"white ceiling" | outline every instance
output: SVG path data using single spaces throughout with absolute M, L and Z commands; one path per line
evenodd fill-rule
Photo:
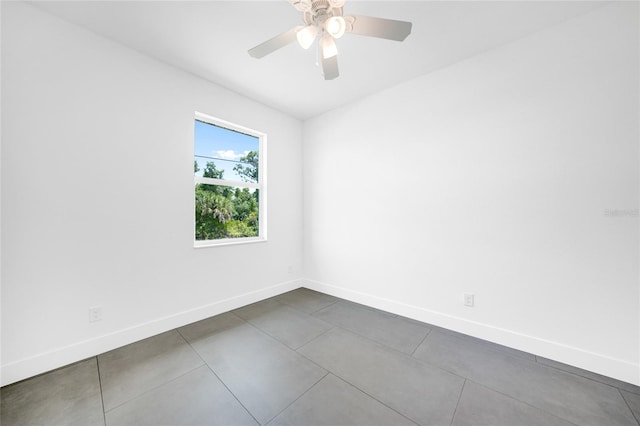
M 65 2 L 47 1 L 31 3 L 51 13 L 162 61 L 180 68 L 301 119 L 306 119 L 402 82 L 430 72 L 589 11 L 604 3 L 589 1 L 369 1 L 348 0 L 344 9 L 346 14 L 374 16 L 414 22 L 412 33 L 403 43 L 348 34 L 338 41 L 340 77 L 332 81 L 324 81 L 317 66 L 315 49 L 304 50 L 294 43 L 262 59 L 254 59 L 247 54 L 248 49 L 301 23 L 301 15 L 285 0 L 271 1 L 71 1 Z

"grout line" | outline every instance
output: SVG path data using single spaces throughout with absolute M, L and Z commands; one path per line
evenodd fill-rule
M 559 366 L 546 364 L 538 361 L 538 365 L 548 368 L 576 377 L 587 380 L 603 385 L 611 387 L 615 389 L 621 389 L 615 384 L 606 382 L 593 377 L 590 377 L 586 375 L 583 375 L 577 372 L 571 371 L 564 369 Z M 615 380 L 617 379 L 609 378 L 608 379 Z M 538 358 L 536 355 L 536 361 Z M 580 370 L 577 366 L 576 368 Z M 597 374 L 596 372 L 592 374 Z M 606 378 L 606 376 L 601 376 Z M 634 393 L 633 391 L 629 393 Z
M 98 356 L 95 356 L 96 364 L 97 368 L 98 376 L 100 391 L 101 402 L 103 411 L 103 419 L 105 426 L 106 426 L 107 422 L 106 421 L 106 412 L 104 402 L 103 389 L 101 376 L 100 369 L 100 365 L 99 361 Z
M 636 415 L 634 411 L 631 407 L 629 403 L 624 396 L 619 388 L 617 388 L 618 391 L 623 400 L 629 409 L 632 415 L 638 424 L 639 426 L 640 424 L 640 418 L 637 416 Z
M 421 345 L 434 328 L 434 327 L 426 323 L 422 323 L 423 327 L 427 328 L 428 330 L 426 335 L 410 353 L 401 350 L 364 335 L 356 331 L 337 324 L 327 319 L 322 319 L 323 321 L 341 329 L 381 345 L 392 350 L 399 352 L 405 355 L 412 356 L 420 345 Z M 351 304 L 358 305 L 357 308 L 364 309 L 376 313 L 381 313 L 390 315 L 389 319 L 393 320 L 405 318 L 376 308 L 370 308 L 360 304 L 342 299 L 339 300 L 326 307 L 314 312 L 313 316 L 317 318 L 315 314 L 316 313 L 342 301 Z M 414 320 L 412 320 L 418 322 L 420 321 Z
M 418 358 L 410 356 L 411 359 L 420 363 L 436 369 L 464 380 L 467 380 L 468 378 L 455 371 L 447 369 L 444 367 L 437 364 L 434 364 L 428 361 Z
M 452 425 L 456 415 L 457 411 L 463 392 L 466 385 L 467 379 L 465 378 L 459 394 L 453 414 L 451 419 L 450 426 Z
M 375 344 L 383 347 L 386 349 L 402 354 L 406 356 L 411 356 L 411 355 L 398 349 L 381 342 L 373 339 L 358 332 L 344 327 L 331 322 L 327 321 L 334 326 L 331 330 L 335 328 L 339 328 L 341 330 L 359 337 L 364 339 Z
M 37 374 L 33 376 L 30 376 L 12 383 L 0 387 L 0 390 L 6 390 L 11 387 L 27 382 L 31 380 L 57 372 L 61 370 L 81 363 L 86 362 L 98 355 L 90 356 L 77 361 L 72 362 L 68 364 L 57 367 L 51 370 L 46 371 Z M 0 0 L 0 4 L 3 2 Z
M 410 357 L 412 359 L 421 363 L 448 373 L 460 378 L 464 380 L 463 386 L 457 402 L 459 403 L 464 387 L 468 378 L 457 373 L 449 370 L 439 365 L 414 357 L 413 355 L 417 349 L 417 346 L 411 354 L 406 353 L 353 331 L 328 322 L 332 327 L 300 347 L 293 350 L 298 354 L 320 368 L 334 375 L 340 379 L 348 383 L 367 395 L 406 418 L 408 418 L 384 403 L 351 383 L 335 373 L 318 364 L 304 355 L 298 352 L 298 350 L 313 342 L 329 332 L 337 328 L 346 332 L 351 333 L 374 344 L 402 355 Z M 529 404 L 514 397 L 495 390 L 481 384 L 479 385 L 496 392 L 506 397 L 519 402 L 565 421 L 569 421 L 538 407 Z M 499 348 L 487 347 L 489 351 L 502 353 L 508 356 L 534 363 L 538 363 L 538 358 L 535 354 L 533 360 L 529 358 L 520 357 L 500 350 Z M 289 347 L 261 329 L 251 322 L 247 321 L 247 323 L 269 337 L 289 348 Z M 425 323 L 425 325 L 430 329 L 418 347 L 425 341 L 435 328 Z M 570 372 L 540 363 L 541 366 L 557 369 L 558 370 L 571 375 L 583 377 Z M 483 341 L 472 337 L 471 344 L 483 346 Z M 319 312 L 339 302 L 339 300 L 313 312 Z M 464 340 L 464 336 L 458 336 L 452 333 L 452 337 Z M 315 315 L 300 311 L 307 315 L 316 317 Z M 282 304 L 291 308 L 296 309 L 291 306 L 281 302 Z M 272 417 L 269 421 L 273 421 Z
M 294 350 L 297 354 L 299 349 L 301 349 L 306 346 L 317 340 L 328 333 L 336 328 L 338 328 L 339 327 L 331 323 L 327 322 L 327 324 L 331 325 L 331 327 L 314 338 L 295 349 Z M 305 355 L 299 354 L 303 357 Z
M 538 410 L 572 425 L 578 426 L 577 424 L 567 418 L 561 417 L 542 408 L 531 404 L 525 401 L 523 401 L 511 395 L 495 389 L 484 384 L 475 381 L 470 379 L 466 379 L 473 383 L 488 390 L 527 406 L 536 410 Z
M 154 387 L 148 389 L 139 394 L 134 396 L 127 400 L 105 411 L 104 413 L 112 411 L 129 403 L 140 398 L 173 382 L 181 378 L 206 365 L 208 365 L 205 363 L 197 366 L 173 378 L 168 380 L 165 382 Z
M 294 305 L 289 304 L 286 302 L 278 299 L 278 297 L 282 295 L 282 294 L 274 296 L 273 297 L 274 299 L 283 305 L 284 305 L 299 312 L 303 313 L 307 315 L 313 316 L 315 313 L 325 309 L 342 300 L 344 300 L 333 296 L 329 296 L 337 300 L 334 301 L 311 312 L 307 312 L 302 310 Z M 296 290 L 292 290 L 294 291 L 298 290 L 297 288 Z M 310 290 L 313 291 L 315 290 Z M 323 294 L 325 293 L 320 293 Z M 255 302 L 258 303 L 260 302 Z
M 213 369 L 210 365 L 205 362 L 204 366 L 205 365 L 227 390 L 240 405 L 250 416 L 257 423 L 255 424 L 261 425 L 261 424 L 258 420 L 251 412 L 240 400 L 235 394 L 227 385 L 218 375 Z
M 341 300 L 337 300 L 332 302 L 327 305 L 313 311 L 314 312 L 308 313 L 307 313 L 308 315 L 313 316 L 315 317 L 314 313 L 315 314 L 332 306 L 339 302 Z
M 324 332 L 320 335 L 295 350 L 296 354 L 305 359 L 314 365 L 323 370 L 328 372 L 332 372 L 329 369 L 325 368 L 316 362 L 305 355 L 305 354 L 298 352 L 298 349 L 300 349 L 306 346 L 314 341 L 318 339 L 322 336 L 326 334 L 337 327 L 332 325 L 332 328 Z
M 297 351 L 297 350 L 290 347 L 270 334 L 260 328 L 256 325 L 251 322 L 247 321 L 240 317 L 236 314 L 232 314 L 240 319 L 246 324 L 255 329 L 259 333 L 276 343 L 282 346 L 288 350 L 293 351 L 297 355 L 303 358 L 319 368 L 324 371 L 329 371 L 312 360 Z M 333 326 L 312 340 L 302 345 L 299 349 L 303 347 L 335 328 L 337 327 L 332 324 L 328 323 Z M 209 368 L 211 368 L 208 364 L 200 355 L 197 351 L 185 337 L 181 335 L 178 329 L 176 329 L 182 337 L 191 347 L 198 355 Z M 216 375 L 226 387 L 226 385 L 219 376 Z M 227 388 L 231 393 L 231 391 L 227 386 Z M 242 403 L 240 404 L 246 409 Z M 258 424 L 261 424 L 257 419 Z
M 410 354 L 325 320 L 331 327 L 295 349 L 289 346 L 251 322 L 246 320 L 232 311 L 227 312 L 253 328 L 263 335 L 286 348 L 293 351 L 302 358 L 321 369 L 325 374 L 283 409 L 264 423 L 265 425 L 271 422 L 316 386 L 330 374 L 348 384 L 399 415 L 415 423 L 415 421 L 403 414 L 356 386 L 333 371 L 317 363 L 298 351 L 311 344 L 333 330 L 338 329 L 359 337 L 377 346 L 412 359 L 420 363 L 463 379 L 463 384 L 460 391 L 450 424 L 454 422 L 464 390 L 468 381 L 512 400 L 572 424 L 573 422 L 566 419 L 537 406 L 532 405 L 513 396 L 494 389 L 484 384 L 476 382 L 470 378 L 449 370 L 437 364 L 433 364 L 429 361 L 414 357 L 418 348 L 425 343 L 437 327 L 424 323 L 428 330 L 426 335 Z M 615 388 L 622 398 L 636 422 L 640 426 L 640 414 L 636 415 L 619 386 L 600 381 L 600 380 L 582 375 L 578 372 L 569 371 L 554 365 L 548 365 L 540 361 L 541 358 L 533 354 L 533 359 L 518 356 L 490 346 L 484 348 L 483 340 L 472 337 L 471 344 L 478 345 L 484 349 L 501 353 L 507 356 L 529 362 L 561 372 L 572 377 L 577 377 Z M 183 336 L 178 327 L 174 329 L 201 360 L 201 364 L 180 375 L 157 386 L 147 390 L 108 410 L 111 411 L 140 398 L 183 377 L 201 367 L 206 366 L 258 425 L 262 425 L 245 406 L 187 339 Z M 274 300 L 283 307 L 289 308 L 315 319 L 320 319 L 315 314 L 339 303 L 343 299 L 337 298 L 337 300 L 310 313 L 299 310 L 292 306 L 278 300 Z M 103 421 L 106 426 L 106 413 L 100 367 L 98 356 L 94 356 L 96 361 L 103 412 Z M 58 368 L 57 370 L 82 362 L 83 360 Z M 464 336 L 450 335 L 457 339 L 466 340 Z M 44 375 L 51 372 L 46 372 L 39 375 Z
M 323 335 L 334 329 L 339 329 L 346 332 L 363 339 L 375 345 L 422 364 L 459 378 L 460 378 L 466 381 L 467 378 L 456 373 L 445 369 L 437 365 L 433 364 L 427 362 L 411 356 L 406 353 L 390 347 L 381 343 L 360 335 L 344 328 L 335 325 L 332 329 L 326 331 Z M 303 357 L 323 369 L 328 371 L 336 377 L 352 386 L 371 398 L 405 418 L 406 418 L 417 425 L 421 424 L 418 421 L 411 418 L 406 415 L 401 413 L 392 407 L 362 389 L 340 375 L 336 372 L 329 369 L 317 363 L 303 354 L 299 354 Z M 315 340 L 321 336 L 318 336 Z
M 257 325 L 250 321 L 244 320 L 247 324 L 268 338 L 290 350 L 296 352 L 297 350 L 289 346 L 285 343 L 269 333 L 261 328 Z
M 494 353 L 498 353 L 515 360 L 531 364 L 535 364 L 543 368 L 548 368 L 553 369 L 562 373 L 588 380 L 617 389 L 616 386 L 587 377 L 582 376 L 553 366 L 538 362 L 538 356 L 531 354 L 534 356 L 535 360 L 525 357 L 518 356 L 494 347 L 485 345 L 483 340 L 470 336 L 472 340 L 468 342 L 471 344 Z M 416 359 L 424 363 L 438 368 L 460 377 L 467 378 L 451 370 L 449 370 L 437 364 L 433 364 L 429 361 L 413 357 Z M 441 333 L 459 340 L 467 341 L 466 337 L 444 332 Z
M 460 378 L 465 379 L 467 378 L 454 371 L 445 368 L 441 366 L 419 358 L 414 357 L 398 349 L 394 348 L 353 331 L 336 325 L 332 329 L 327 331 L 327 332 L 337 328 L 345 332 L 353 335 L 357 337 L 365 340 L 370 343 L 385 349 L 394 353 L 395 354 L 403 356 L 427 366 L 431 367 Z
M 187 345 L 189 345 L 196 355 L 201 359 L 202 363 L 190 369 L 179 375 L 168 380 L 163 383 L 148 389 L 115 406 L 110 408 L 109 410 L 105 410 L 105 416 L 107 411 L 111 411 L 124 405 L 130 402 L 140 398 L 150 393 L 191 373 L 202 366 L 206 365 L 206 363 L 195 350 L 179 331 L 178 328 L 176 328 L 160 334 L 168 333 L 174 331 L 180 336 Z M 138 343 L 134 342 L 133 344 Z
M 335 372 L 330 371 L 330 375 L 331 374 L 338 379 L 346 383 L 374 400 L 384 406 L 401 416 L 407 419 L 413 423 L 419 426 L 419 422 L 398 411 L 384 402 L 357 386 L 350 381 L 340 376 Z
M 458 339 L 490 351 L 502 354 L 512 358 L 522 359 L 533 363 L 537 363 L 539 362 L 536 355 L 531 353 L 519 350 L 518 349 L 492 342 L 476 337 L 437 326 L 431 326 L 439 333 L 453 338 Z M 522 356 L 521 354 L 533 356 L 533 360 L 530 356 Z M 546 365 L 541 363 L 540 363 L 542 365 Z
M 308 389 L 301 396 L 307 392 L 321 380 L 329 374 L 329 371 L 306 357 L 265 331 L 263 330 L 253 323 L 242 318 L 236 314 L 235 315 L 247 324 L 266 337 L 287 349 L 292 351 L 301 357 L 312 363 L 325 372 L 323 376 Z M 263 424 L 256 418 L 232 391 L 222 379 L 202 357 L 200 354 L 182 334 L 176 329 L 181 336 L 200 358 L 204 363 L 220 381 L 225 387 L 256 422 L 259 426 Z M 282 411 L 264 423 L 265 425 L 282 412 Z M 322 335 L 335 327 L 332 328 L 322 333 Z M 289 407 L 290 403 L 285 409 Z M 287 306 L 284 303 L 283 306 Z M 291 403 L 295 402 L 295 400 Z
M 298 310 L 288 305 L 281 302 L 277 302 L 281 305 L 280 308 L 292 310 L 299 314 L 309 318 L 311 320 L 319 321 L 330 326 L 327 330 L 323 331 L 322 333 L 310 340 L 303 343 L 296 347 L 291 346 L 280 339 L 262 327 L 259 322 L 253 322 L 258 318 L 262 317 L 263 315 L 257 316 L 259 317 L 249 319 L 245 319 L 236 314 L 235 315 L 241 318 L 247 323 L 266 335 L 287 347 L 292 350 L 295 351 L 323 335 L 330 330 L 335 327 L 332 323 L 322 320 L 307 313 Z
M 176 329 L 180 335 L 202 361 L 204 363 L 203 366 L 206 366 L 212 373 L 220 382 L 240 405 L 254 420 L 256 424 L 261 425 L 261 424 L 248 409 L 231 390 L 218 374 L 212 368 L 201 355 L 186 338 L 182 335 L 178 329 Z
M 427 333 L 421 341 L 415 348 L 411 353 L 410 356 L 413 357 L 413 356 L 419 347 L 426 341 L 428 337 L 431 333 L 433 329 L 434 328 L 429 327 Z
M 331 373 L 329 371 L 325 369 L 326 373 L 319 379 L 309 387 L 309 388 L 296 398 L 279 412 L 265 422 L 265 425 L 267 425 L 277 417 L 305 395 L 321 381 Z

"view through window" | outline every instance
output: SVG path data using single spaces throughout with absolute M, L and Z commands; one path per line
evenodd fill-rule
M 262 160 L 266 135 L 196 112 L 194 138 L 195 219 L 195 245 L 200 246 L 234 242 L 266 240 L 265 219 L 265 192 Z

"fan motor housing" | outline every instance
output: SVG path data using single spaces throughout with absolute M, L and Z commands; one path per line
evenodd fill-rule
M 342 7 L 332 7 L 328 0 L 316 0 L 312 2 L 310 11 L 304 12 L 303 19 L 306 25 L 315 25 L 321 27 L 326 20 L 334 16 L 342 16 Z

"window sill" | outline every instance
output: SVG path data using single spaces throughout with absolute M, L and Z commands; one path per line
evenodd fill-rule
M 247 237 L 245 238 L 233 238 L 214 240 L 200 240 L 194 242 L 194 248 L 200 248 L 213 247 L 233 245 L 250 244 L 257 243 L 262 243 L 267 241 L 267 239 L 262 237 Z

